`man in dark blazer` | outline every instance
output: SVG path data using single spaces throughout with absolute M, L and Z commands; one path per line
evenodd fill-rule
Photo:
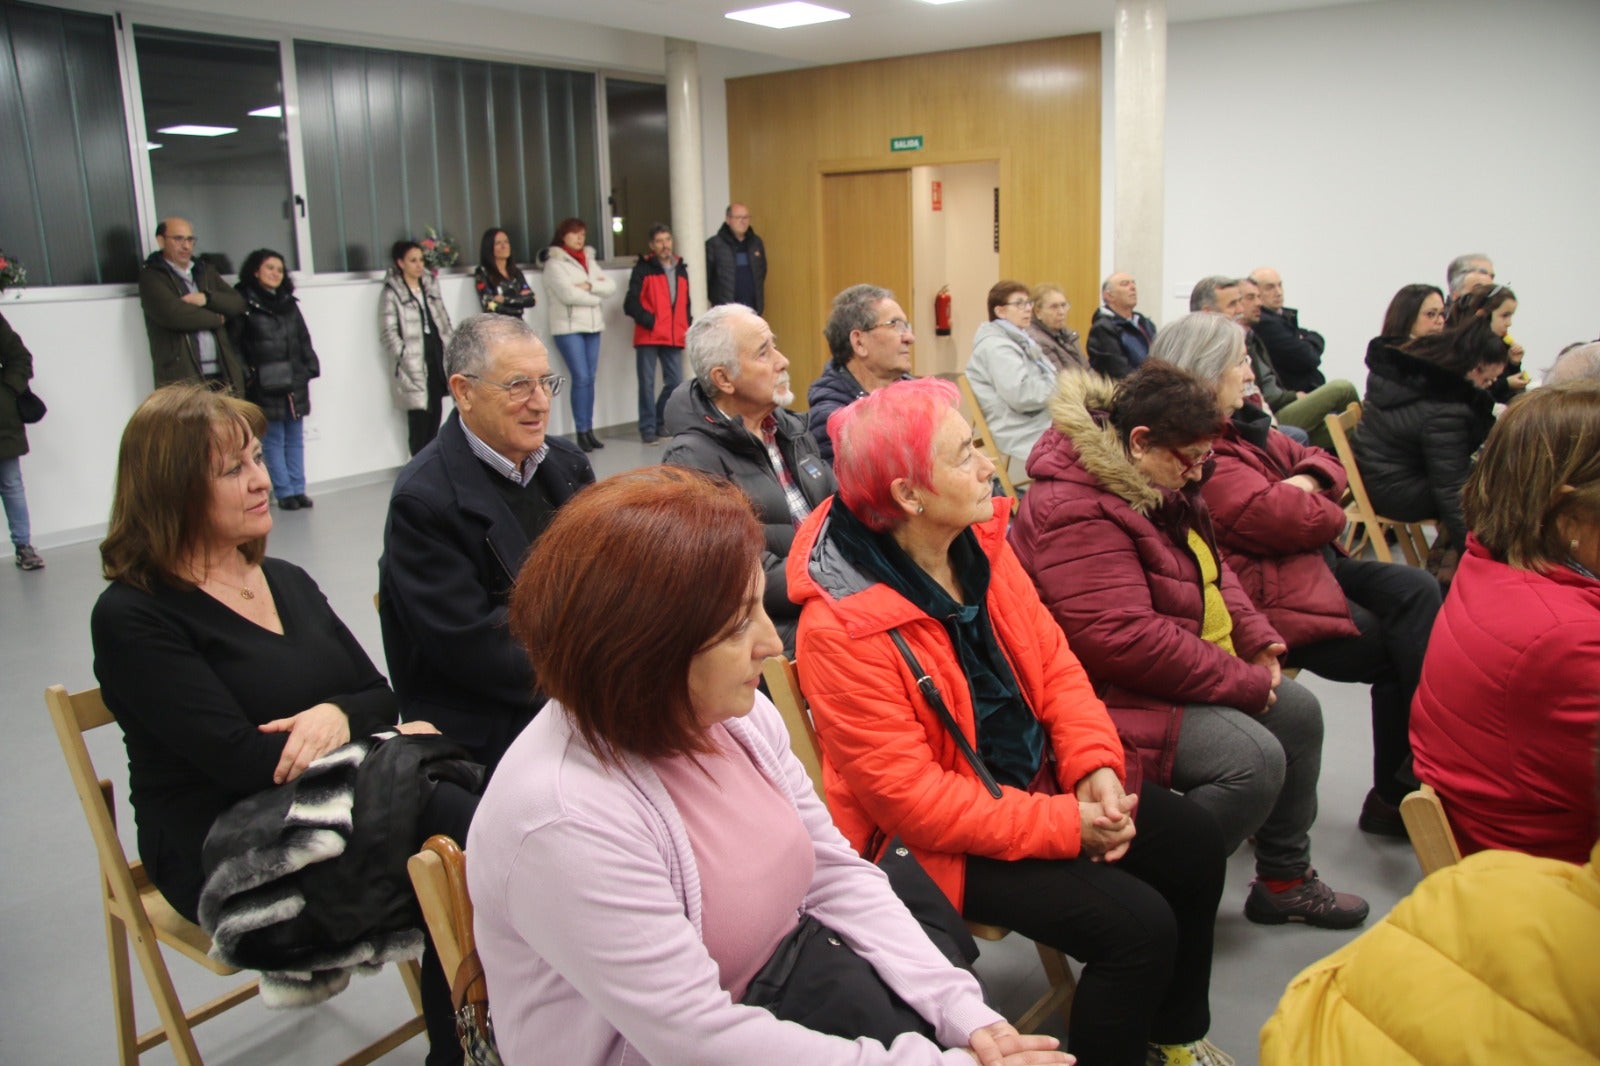
M 404 718 L 430 721 L 491 769 L 544 702 L 524 652 L 507 631 L 507 604 L 512 585 L 530 548 L 562 504 L 595 478 L 588 460 L 576 445 L 547 433 L 552 398 L 564 380 L 551 374 L 547 348 L 521 319 L 485 313 L 460 324 L 444 356 L 455 409 L 437 435 L 400 472 L 392 492 L 379 568 L 379 613 L 390 676 Z

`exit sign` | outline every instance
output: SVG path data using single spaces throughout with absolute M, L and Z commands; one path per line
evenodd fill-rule
M 895 152 L 921 150 L 924 146 L 924 141 L 921 135 L 898 137 L 891 139 L 891 151 Z

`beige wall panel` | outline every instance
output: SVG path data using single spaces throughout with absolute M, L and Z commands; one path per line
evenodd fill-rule
M 993 159 L 1000 164 L 1001 214 L 1000 273 L 1030 283 L 1051 279 L 1063 284 L 1073 305 L 1071 325 L 1084 332 L 1098 300 L 1101 46 L 1096 34 L 802 70 L 730 80 L 726 86 L 731 194 L 748 204 L 770 255 L 765 310 L 795 368 L 797 391 L 804 392 L 803 368 L 820 368 L 826 355 L 820 332 L 832 294 L 824 278 L 823 174 Z M 890 152 L 891 137 L 922 135 L 922 151 Z M 856 278 L 873 283 L 895 285 L 889 278 Z

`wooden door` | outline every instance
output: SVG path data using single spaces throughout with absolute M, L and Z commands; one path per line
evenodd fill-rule
M 890 288 L 904 307 L 912 297 L 911 177 L 909 169 L 894 170 L 824 175 L 822 195 L 823 299 L 815 318 L 815 329 L 820 331 L 834 296 L 850 285 L 865 283 Z M 815 366 L 791 368 L 791 379 L 796 385 L 797 401 L 803 397 L 803 387 L 817 378 L 828 355 L 824 345 Z

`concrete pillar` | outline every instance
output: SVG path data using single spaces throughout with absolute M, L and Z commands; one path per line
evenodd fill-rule
M 1164 291 L 1164 131 L 1167 17 L 1165 0 L 1117 0 L 1114 31 L 1115 155 L 1114 199 L 1114 270 L 1131 273 L 1139 285 L 1141 311 L 1161 323 Z
M 686 261 L 690 278 L 691 310 L 697 317 L 707 309 L 707 295 L 704 242 L 707 232 L 704 221 L 704 202 L 699 72 L 697 43 L 668 37 L 665 44 L 671 216 L 676 250 Z

